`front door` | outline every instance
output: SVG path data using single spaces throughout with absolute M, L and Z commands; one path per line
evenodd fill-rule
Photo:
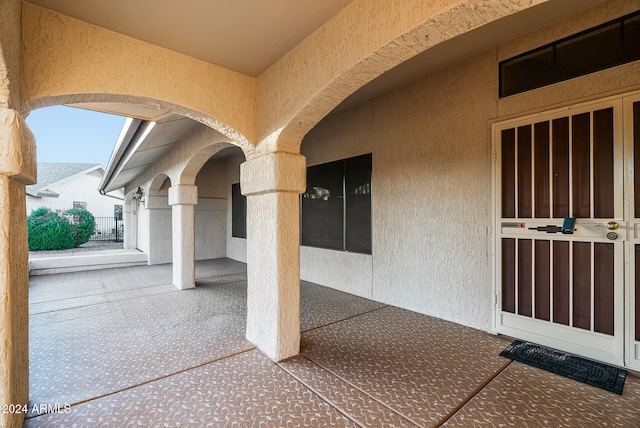
M 633 157 L 625 148 L 625 105 L 622 97 L 575 106 L 495 124 L 493 128 L 495 171 L 495 300 L 495 328 L 497 332 L 560 349 L 616 365 L 625 365 L 625 348 L 629 356 L 629 336 L 624 337 L 632 316 L 629 306 L 630 293 L 625 290 L 625 276 L 630 274 L 629 241 L 635 239 L 635 220 L 630 217 L 629 195 L 625 193 L 632 168 L 629 160 Z M 638 233 L 638 270 L 640 279 L 640 233 Z M 636 362 L 640 354 L 637 334 L 635 338 Z
M 625 296 L 626 302 L 625 311 L 628 315 L 626 326 L 626 363 L 630 368 L 640 371 L 640 94 L 624 98 L 624 105 L 625 151 L 630 153 L 627 161 L 629 196 L 628 211 L 629 221 L 629 243 L 627 251 L 629 255 L 629 281 Z

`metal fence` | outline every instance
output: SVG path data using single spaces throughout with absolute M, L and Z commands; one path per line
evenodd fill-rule
M 124 235 L 124 221 L 113 217 L 94 217 L 95 223 L 94 232 L 89 239 L 89 241 L 111 241 L 122 242 Z

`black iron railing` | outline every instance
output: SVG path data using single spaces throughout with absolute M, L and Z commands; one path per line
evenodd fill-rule
M 124 235 L 124 221 L 113 217 L 94 217 L 95 223 L 94 232 L 89 239 L 89 241 L 111 241 L 122 242 Z

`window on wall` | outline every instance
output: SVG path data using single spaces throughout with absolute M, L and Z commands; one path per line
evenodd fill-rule
M 247 207 L 246 198 L 241 192 L 240 183 L 232 184 L 232 237 L 242 238 L 246 238 L 246 211 Z
M 307 170 L 307 188 L 301 199 L 301 244 L 307 246 L 370 254 L 372 246 L 371 241 L 371 185 L 372 155 L 368 154 L 351 158 L 310 167 Z
M 635 12 L 604 24 L 522 54 L 501 62 L 499 66 L 500 74 L 500 97 L 505 97 L 609 68 L 634 61 L 640 60 L 640 12 Z
M 74 201 L 73 204 L 73 208 L 76 209 L 81 209 L 86 210 L 87 206 L 87 203 L 85 202 Z

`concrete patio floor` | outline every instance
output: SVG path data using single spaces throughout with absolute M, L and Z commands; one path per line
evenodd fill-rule
M 226 259 L 197 262 L 197 288 L 178 292 L 170 283 L 171 265 L 139 266 L 31 277 L 30 287 L 30 411 L 25 427 L 206 426 L 251 426 L 430 427 L 435 426 L 458 427 L 538 426 L 543 427 L 640 427 L 640 380 L 630 373 L 621 396 L 555 375 L 497 356 L 511 340 L 305 282 L 301 286 L 302 354 L 281 363 L 273 363 L 244 338 L 246 311 L 246 265 Z

